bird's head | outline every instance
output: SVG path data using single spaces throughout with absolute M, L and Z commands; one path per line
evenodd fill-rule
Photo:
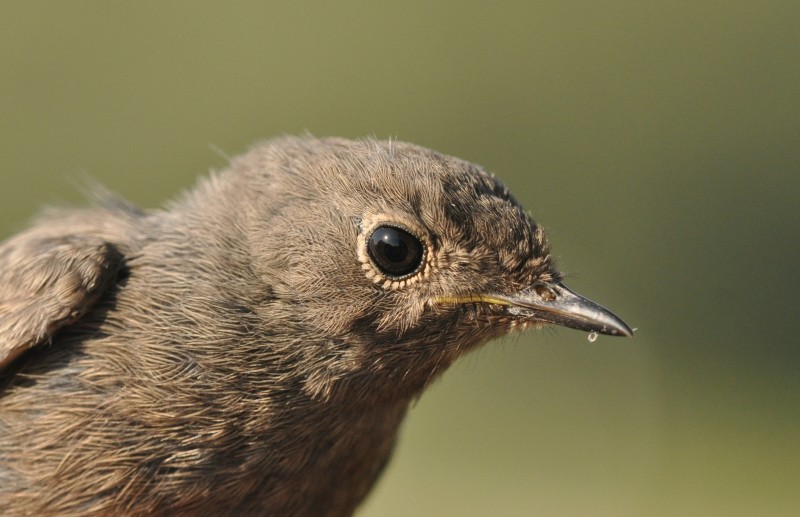
M 297 138 L 277 140 L 257 148 L 234 163 L 232 168 L 249 187 L 241 203 L 258 205 L 260 199 L 270 199 L 269 206 L 246 210 L 256 216 L 249 219 L 250 249 L 255 270 L 297 322 L 323 342 L 343 344 L 338 349 L 354 367 L 393 376 L 409 377 L 409 371 L 430 379 L 465 351 L 511 331 L 551 324 L 610 335 L 631 336 L 631 329 L 611 312 L 566 288 L 553 262 L 545 233 L 493 175 L 473 164 L 406 143 L 391 141 Z

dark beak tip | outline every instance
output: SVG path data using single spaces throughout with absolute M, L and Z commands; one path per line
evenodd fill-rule
M 622 321 L 615 317 L 615 321 L 609 321 L 597 322 L 593 324 L 584 325 L 574 325 L 573 328 L 596 335 L 604 335 L 612 337 L 623 337 L 630 338 L 634 337 L 634 330 Z M 568 327 L 572 326 L 568 323 L 559 323 L 563 326 Z
M 614 314 L 604 308 L 597 319 L 587 326 L 586 330 L 600 334 L 617 337 L 625 337 L 630 338 L 634 337 L 634 330 L 630 328 L 627 324 Z
M 602 321 L 596 322 L 596 328 L 592 331 L 602 334 L 617 337 L 622 337 L 633 338 L 635 333 L 634 329 L 627 325 L 624 321 L 614 314 L 604 309 L 604 313 L 602 313 Z
M 628 325 L 621 321 L 619 322 L 622 324 L 615 328 L 611 329 L 609 334 L 613 336 L 621 337 L 634 338 L 634 330 L 629 327 Z

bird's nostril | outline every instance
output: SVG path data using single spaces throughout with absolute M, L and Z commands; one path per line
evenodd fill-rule
M 536 293 L 540 296 L 540 298 L 544 301 L 550 302 L 556 300 L 556 295 L 554 291 L 548 287 L 543 285 L 538 285 L 534 288 Z

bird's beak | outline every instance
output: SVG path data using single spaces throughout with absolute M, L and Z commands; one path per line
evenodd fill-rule
M 481 302 L 506 306 L 518 315 L 531 318 L 539 322 L 549 323 L 584 331 L 616 336 L 633 337 L 633 330 L 623 321 L 609 310 L 569 289 L 561 283 L 540 283 L 513 295 L 495 294 L 447 298 L 440 298 L 438 302 L 463 303 Z
M 546 284 L 538 284 L 530 288 L 511 296 L 497 296 L 513 306 L 531 311 L 537 320 L 575 329 L 609 335 L 633 337 L 633 331 L 627 324 L 609 310 L 590 300 L 574 292 L 562 284 L 557 282 Z

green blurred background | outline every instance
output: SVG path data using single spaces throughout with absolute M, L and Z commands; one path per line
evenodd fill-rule
M 496 172 L 549 232 L 571 286 L 613 309 L 638 330 L 635 340 L 603 338 L 591 344 L 583 333 L 558 329 L 491 344 L 458 363 L 416 405 L 404 427 L 395 459 L 360 513 L 364 515 L 800 515 L 800 317 L 798 259 L 800 243 L 800 2 L 790 1 L 581 1 L 569 2 L 299 2 L 3 2 L 0 12 L 0 236 L 23 228 L 43 204 L 83 202 L 74 181 L 88 174 L 142 206 L 153 207 L 193 184 L 194 178 L 261 139 L 285 133 L 402 138 L 477 162 Z

